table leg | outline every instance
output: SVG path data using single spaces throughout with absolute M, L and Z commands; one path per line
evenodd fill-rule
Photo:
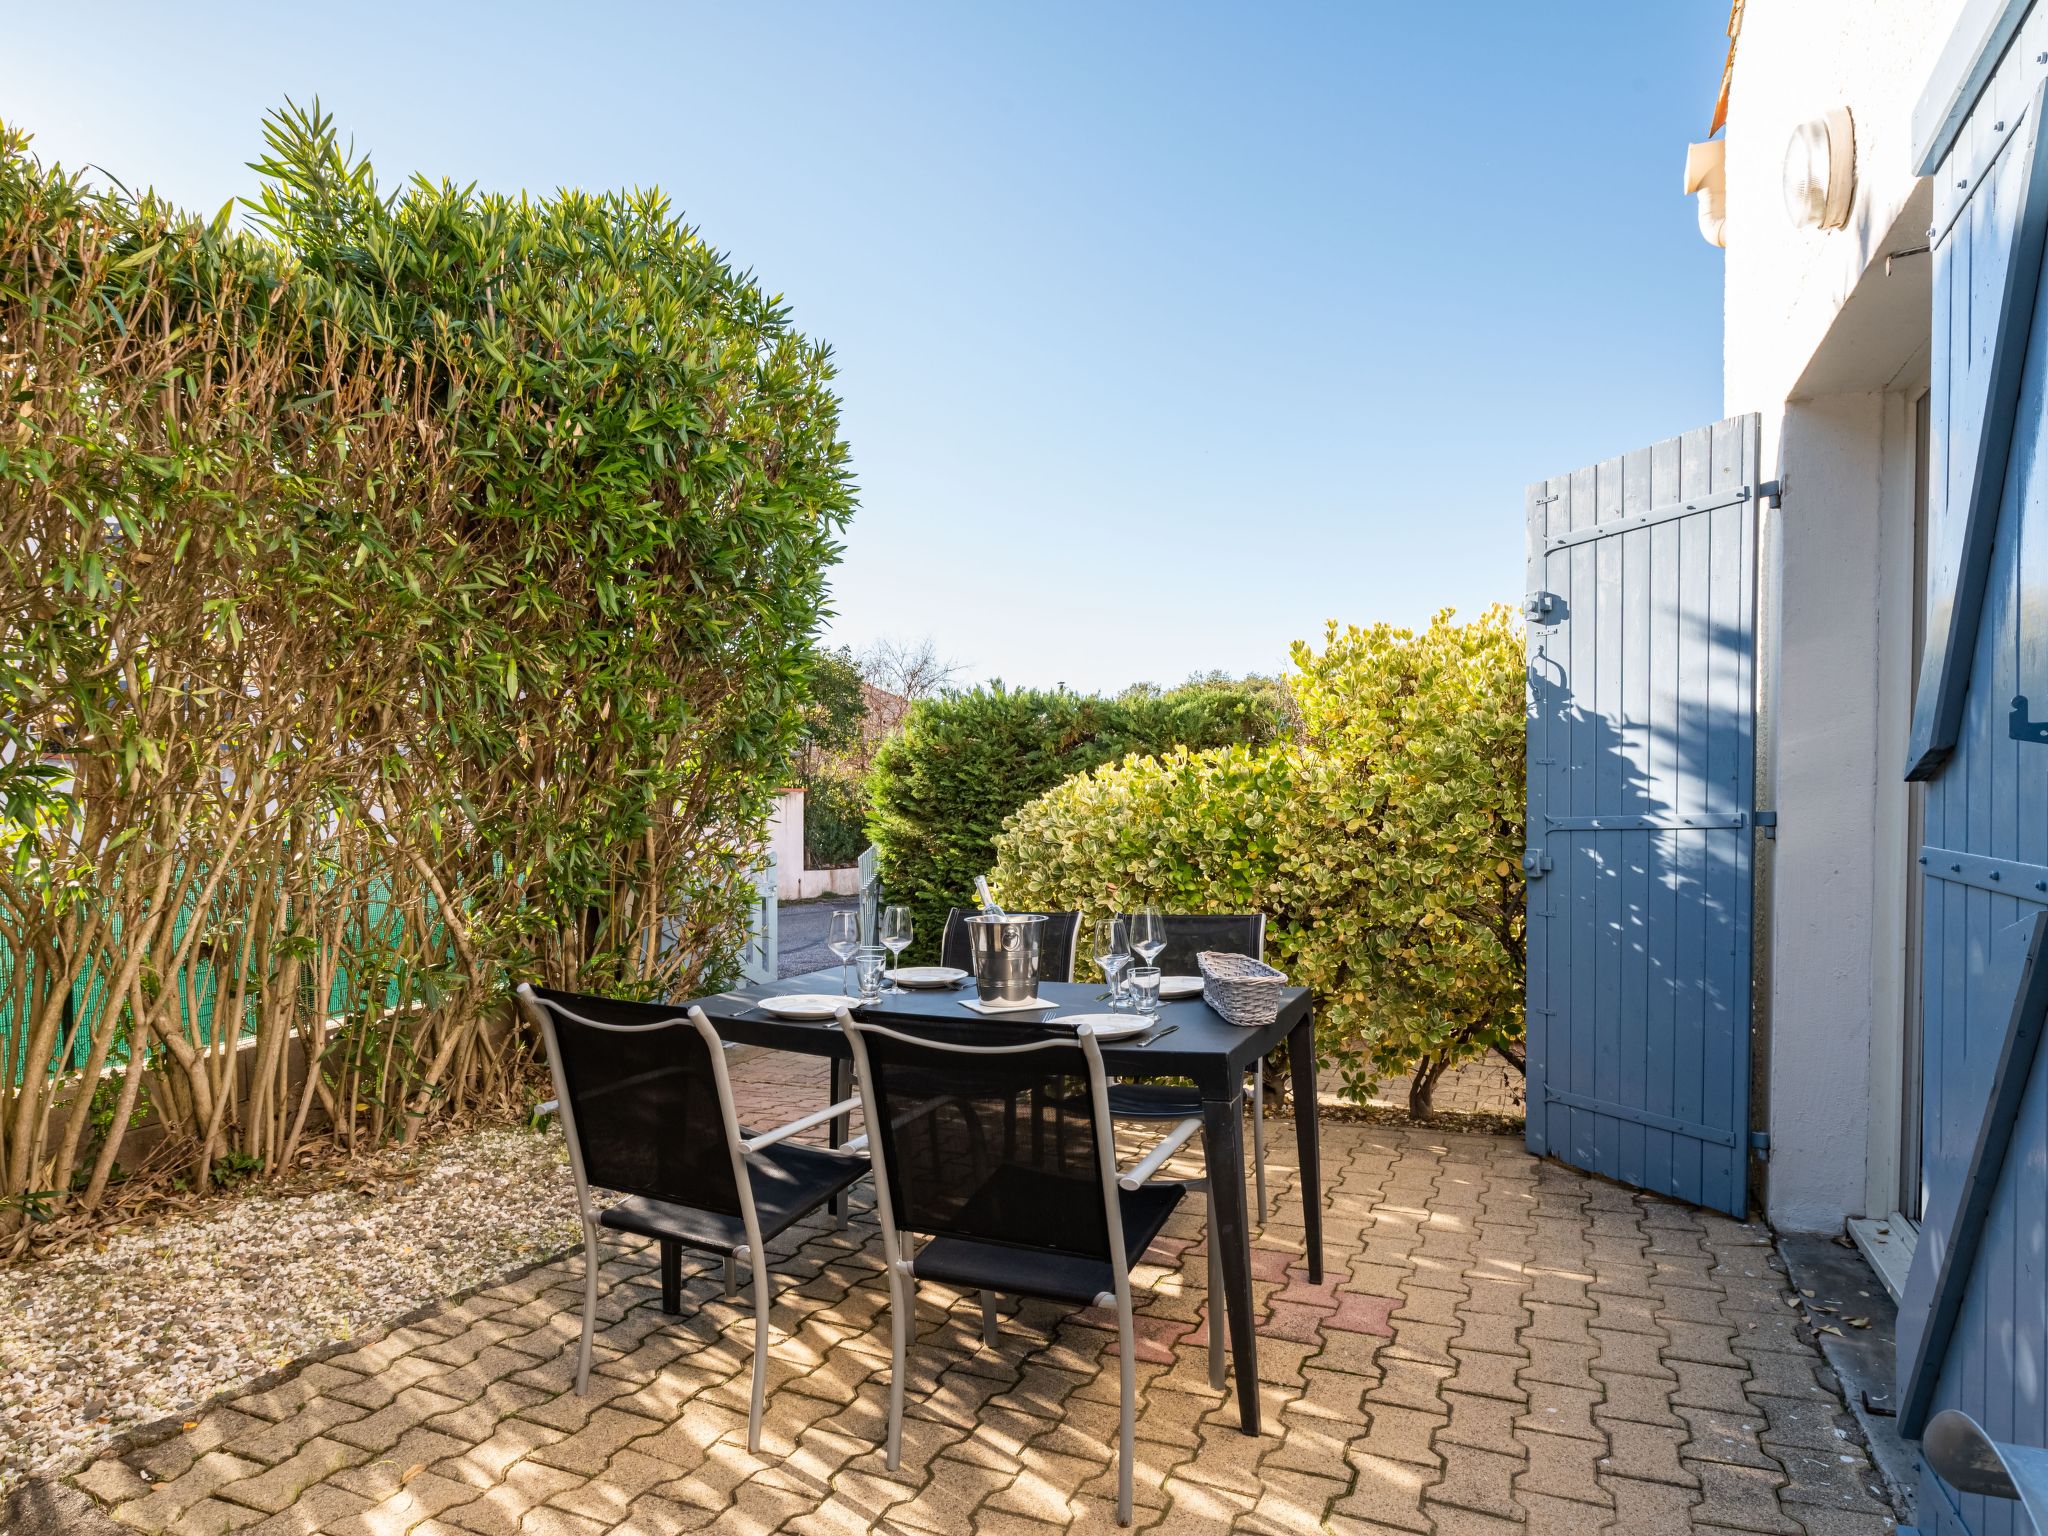
M 851 1061 L 834 1056 L 829 1058 L 829 1103 L 838 1103 L 844 1100 L 850 1091 Z M 834 1116 L 828 1123 L 828 1146 L 836 1150 L 846 1140 L 849 1127 L 849 1116 Z M 836 1224 L 843 1227 L 847 1215 L 844 1193 L 831 1197 L 828 1209 Z
M 680 1314 L 681 1280 L 681 1244 L 669 1239 L 659 1239 L 661 1299 L 661 1312 L 666 1315 Z
M 1312 1013 L 1305 1012 L 1302 1021 L 1292 1028 L 1288 1036 L 1300 1185 L 1310 1283 L 1320 1283 L 1324 1277 L 1323 1196 L 1320 1174 L 1318 1110 Z
M 1241 1433 L 1254 1436 L 1260 1433 L 1259 1367 L 1252 1306 L 1249 1236 L 1245 1195 L 1246 1168 L 1242 1124 L 1243 1109 L 1242 1075 L 1226 1099 L 1204 1099 L 1204 1147 L 1207 1170 L 1209 1243 L 1220 1248 L 1224 1294 L 1221 1300 L 1229 1332 L 1231 1363 L 1236 1376 Z

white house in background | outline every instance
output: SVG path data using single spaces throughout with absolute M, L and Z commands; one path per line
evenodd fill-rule
M 768 821 L 766 841 L 774 862 L 777 897 L 784 901 L 806 901 L 828 896 L 854 897 L 860 890 L 860 870 L 854 866 L 830 869 L 807 868 L 806 833 L 806 791 L 793 786 L 779 791 Z

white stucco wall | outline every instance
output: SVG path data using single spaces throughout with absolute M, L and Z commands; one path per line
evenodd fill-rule
M 1874 266 L 1878 278 L 1895 235 L 1920 245 L 1925 222 L 1894 228 L 1920 184 L 1911 171 L 1911 114 L 1933 59 L 1948 36 L 1962 0 L 1749 0 L 1737 54 L 1726 134 L 1728 191 L 1724 307 L 1724 392 L 1729 410 L 1765 410 L 1766 465 L 1771 464 L 1772 407 L 1798 394 L 1819 392 L 1799 387 L 1843 310 Z M 1826 232 L 1795 228 L 1785 214 L 1781 184 L 1784 153 L 1794 127 L 1836 105 L 1848 105 L 1855 122 L 1857 185 L 1847 228 Z M 1854 364 L 1860 337 L 1835 338 L 1844 368 L 1868 375 Z M 1838 381 L 1821 376 L 1812 381 L 1824 389 Z
M 1873 900 L 1880 867 L 1875 839 L 1877 758 L 1878 519 L 1881 395 L 1858 394 L 1784 406 L 1789 478 L 1828 492 L 1789 497 L 1776 525 L 1778 553 L 1774 794 L 1780 820 L 1773 858 L 1768 1110 L 1772 1149 L 1766 1182 L 1768 1214 L 1781 1229 L 1828 1230 L 1863 1210 L 1875 1011 L 1873 985 Z
M 1782 506 L 1766 518 L 1763 574 L 1769 794 L 1781 820 L 1770 856 L 1767 1117 L 1773 1144 L 1767 1172 L 1767 1215 L 1786 1230 L 1830 1230 L 1886 1198 L 1873 1184 L 1874 1150 L 1896 1115 L 1897 983 L 1896 887 L 1905 877 L 1890 691 L 1906 686 L 1897 635 L 1912 622 L 1895 580 L 1900 539 L 1911 540 L 1910 483 L 1901 507 L 1898 453 L 1911 451 L 1908 400 L 1923 385 L 1928 327 L 1927 258 L 1902 256 L 1886 276 L 1885 254 L 1924 243 L 1928 191 L 1911 173 L 1910 114 L 1961 0 L 1750 0 L 1737 54 L 1728 125 L 1724 358 L 1726 411 L 1761 413 L 1764 473 L 1782 480 Z M 1795 227 L 1785 212 L 1781 187 L 1784 152 L 1796 125 L 1845 104 L 1855 119 L 1857 185 L 1847 228 L 1825 232 Z
M 801 900 L 800 884 L 805 864 L 805 791 L 792 788 L 779 791 L 769 819 L 767 841 L 777 865 L 777 895 L 780 900 Z
M 851 896 L 859 893 L 859 871 L 853 867 L 825 870 L 806 868 L 806 792 L 796 787 L 779 791 L 768 822 L 767 843 L 776 860 L 778 899 L 785 901 L 807 901 L 826 896 Z

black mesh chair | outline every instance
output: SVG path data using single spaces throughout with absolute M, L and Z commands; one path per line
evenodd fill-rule
M 1199 975 L 1198 954 L 1209 950 L 1262 958 L 1266 921 L 1263 914 L 1165 914 L 1165 945 L 1155 962 L 1165 975 Z M 1177 1121 L 1202 1112 L 1199 1095 L 1193 1088 L 1119 1082 L 1110 1086 L 1111 1113 L 1119 1119 L 1139 1121 Z M 1269 1212 L 1263 1129 L 1263 1095 L 1265 1063 L 1262 1057 L 1254 1066 L 1251 1098 L 1253 1155 L 1257 1216 L 1262 1225 Z
M 1121 1397 L 1118 1522 L 1130 1523 L 1135 1403 L 1133 1320 L 1129 1273 L 1191 1186 L 1153 1178 L 1200 1126 L 1199 1118 L 1177 1124 L 1146 1157 L 1127 1169 L 1118 1166 L 1101 1055 L 1085 1025 L 1077 1039 L 1038 1039 L 1010 1045 L 974 1045 L 909 1035 L 854 1019 L 842 1009 L 838 1021 L 850 1040 L 866 1113 L 891 1299 L 892 1349 L 886 1464 L 898 1467 L 908 1340 L 914 1329 L 915 1283 L 922 1279 L 980 1293 L 985 1343 L 998 1343 L 993 1296 L 1018 1295 L 1113 1309 L 1118 1323 Z M 1212 1377 L 1222 1374 L 1220 1244 L 1210 1243 Z
M 1040 980 L 1070 983 L 1073 979 L 1082 912 L 1048 913 L 1041 943 Z M 973 973 L 973 963 L 966 919 L 974 914 L 974 908 L 951 907 L 942 934 L 940 964 Z
M 972 913 L 972 909 L 955 906 L 949 909 L 942 933 L 940 961 L 942 965 L 972 973 L 973 966 L 970 940 L 965 921 Z
M 587 1393 L 597 1292 L 599 1228 L 653 1237 L 660 1247 L 664 1312 L 679 1311 L 681 1249 L 690 1248 L 724 1256 L 728 1295 L 734 1290 L 735 1262 L 743 1258 L 751 1268 L 755 1326 L 748 1450 L 759 1452 L 772 1299 L 766 1242 L 840 1193 L 869 1171 L 866 1157 L 792 1143 L 787 1138 L 859 1107 L 853 1098 L 750 1138 L 739 1129 L 721 1040 L 701 1009 L 680 1017 L 671 1007 L 553 991 L 521 984 L 517 998 L 545 1041 L 584 1231 L 585 1291 L 576 1391 Z M 595 1187 L 627 1198 L 600 1211 L 590 1199 Z

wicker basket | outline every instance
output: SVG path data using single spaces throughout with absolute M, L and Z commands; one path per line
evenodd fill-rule
M 1247 1027 L 1262 1027 L 1276 1019 L 1288 979 L 1284 973 L 1253 958 L 1229 952 L 1205 951 L 1198 954 L 1197 961 L 1204 980 L 1204 997 L 1209 1006 L 1231 1023 Z

